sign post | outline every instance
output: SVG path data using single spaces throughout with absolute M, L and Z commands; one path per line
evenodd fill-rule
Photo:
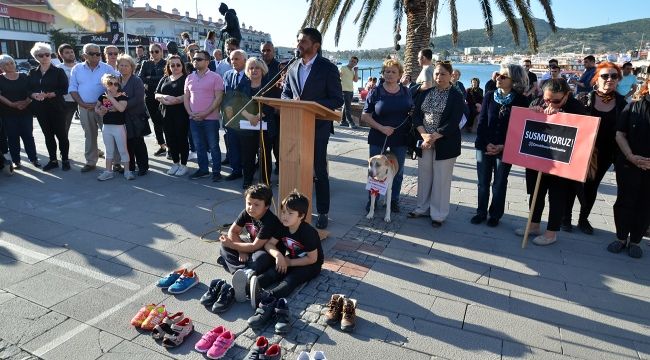
M 522 243 L 522 248 L 526 248 L 533 213 L 541 180 L 543 173 L 549 174 L 581 182 L 586 180 L 590 160 L 599 126 L 600 118 L 588 116 L 563 113 L 548 115 L 525 108 L 513 107 L 510 117 L 504 149 L 503 162 L 539 171 L 536 182 L 524 236 Z

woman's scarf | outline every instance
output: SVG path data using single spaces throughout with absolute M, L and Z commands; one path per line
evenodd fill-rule
M 507 106 L 507 105 L 511 104 L 514 98 L 514 92 L 510 92 L 506 95 L 504 97 L 503 90 L 499 88 L 495 91 L 494 92 L 494 101 L 499 104 L 503 106 Z

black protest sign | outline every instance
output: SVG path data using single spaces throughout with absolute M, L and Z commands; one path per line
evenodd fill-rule
M 568 164 L 571 160 L 574 149 L 577 132 L 578 128 L 571 126 L 541 122 L 528 119 L 525 122 L 523 137 L 519 151 L 520 153 Z

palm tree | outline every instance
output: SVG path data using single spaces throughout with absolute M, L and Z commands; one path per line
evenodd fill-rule
M 393 5 L 394 20 L 393 24 L 396 44 L 400 39 L 400 27 L 403 17 L 406 16 L 406 44 L 404 61 L 406 73 L 417 74 L 420 70 L 417 60 L 417 54 L 420 49 L 429 47 L 431 35 L 435 35 L 438 16 L 440 9 L 440 0 L 394 0 Z M 335 44 L 338 45 L 343 24 L 355 0 L 307 0 L 310 2 L 308 12 L 302 26 L 317 27 L 324 35 L 337 13 L 335 36 Z M 493 0 L 499 10 L 505 17 L 512 32 L 514 43 L 519 45 L 519 27 L 515 13 L 515 8 L 521 18 L 528 38 L 529 47 L 537 53 L 538 43 L 530 6 L 530 0 Z M 362 6 L 354 19 L 354 24 L 359 23 L 358 43 L 360 47 L 381 4 L 381 0 L 363 0 Z M 478 0 L 483 16 L 487 37 L 491 38 L 493 29 L 491 0 Z M 456 0 L 448 0 L 451 19 L 452 41 L 455 46 L 458 42 L 458 16 L 456 6 Z M 554 16 L 550 6 L 552 0 L 539 0 L 544 9 L 552 31 L 556 31 Z

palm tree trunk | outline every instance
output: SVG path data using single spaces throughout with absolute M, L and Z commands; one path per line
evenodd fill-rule
M 407 23 L 405 57 L 404 61 L 405 65 L 405 73 L 410 74 L 414 80 L 418 75 L 421 69 L 418 63 L 418 53 L 421 49 L 428 48 L 430 43 L 431 27 L 431 15 L 427 16 L 427 0 L 405 0 L 404 11 L 405 9 Z

